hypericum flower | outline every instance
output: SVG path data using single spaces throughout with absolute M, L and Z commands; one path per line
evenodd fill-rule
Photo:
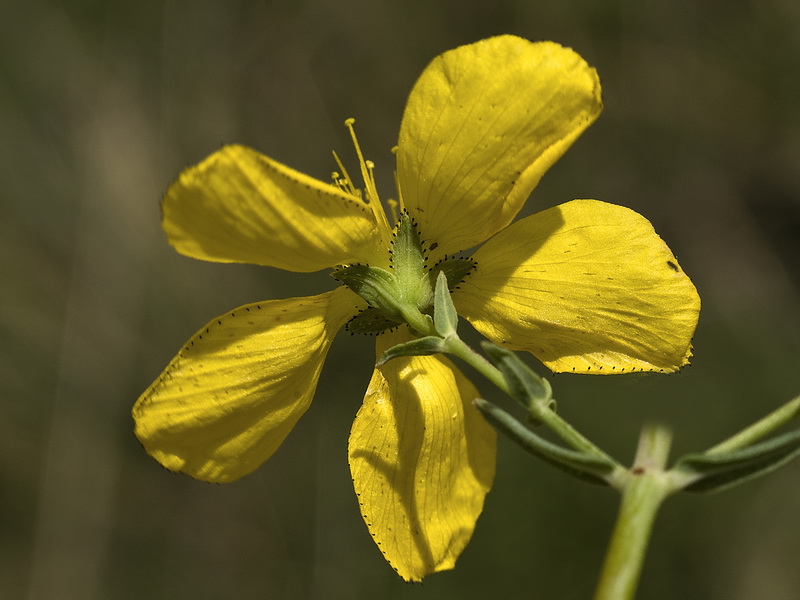
M 434 275 L 444 269 L 459 313 L 489 339 L 512 348 L 529 351 L 554 371 L 617 373 L 641 370 L 671 372 L 686 364 L 699 309 L 698 293 L 646 219 L 627 209 L 593 200 L 576 200 L 510 224 L 544 172 L 596 118 L 602 108 L 598 75 L 573 51 L 549 42 L 536 43 L 503 35 L 443 53 L 426 68 L 412 90 L 403 116 L 396 153 L 399 202 L 403 214 L 393 229 L 379 201 L 370 162 L 364 160 L 348 120 L 365 182 L 362 194 L 342 167 L 332 186 L 300 173 L 242 146 L 225 146 L 195 167 L 185 170 L 169 189 L 163 203 L 163 226 L 171 244 L 182 254 L 209 261 L 254 263 L 303 273 L 336 267 L 335 277 L 349 285 L 312 297 L 266 301 L 242 306 L 210 322 L 190 340 L 134 405 L 135 432 L 149 454 L 166 467 L 206 481 L 228 482 L 251 472 L 274 452 L 310 404 L 327 351 L 336 333 L 349 321 L 351 331 L 378 332 L 377 355 L 414 334 L 402 322 L 430 311 Z M 478 392 L 449 360 L 439 355 L 397 358 L 375 369 L 351 432 L 348 451 L 352 476 L 365 522 L 388 562 L 408 581 L 452 567 L 471 536 L 495 472 L 495 434 L 471 404 Z M 485 242 L 468 260 L 446 258 Z

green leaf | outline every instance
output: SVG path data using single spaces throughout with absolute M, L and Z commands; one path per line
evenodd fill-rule
M 502 373 L 509 387 L 510 393 L 524 408 L 533 414 L 536 410 L 551 409 L 555 403 L 552 396 L 552 389 L 548 381 L 531 370 L 519 357 L 516 353 L 507 349 L 487 341 L 483 341 L 481 347 Z
M 692 454 L 682 457 L 672 470 L 674 474 L 687 481 L 681 486 L 685 491 L 700 492 L 709 492 L 725 489 L 775 470 L 800 454 L 800 430 L 796 430 L 769 440 L 743 448 L 729 451 Z
M 380 366 L 395 358 L 406 356 L 412 356 L 429 355 L 443 353 L 445 349 L 444 341 L 442 338 L 434 336 L 429 336 L 418 338 L 392 347 L 385 351 L 375 365 Z
M 449 291 L 446 275 L 442 272 L 440 272 L 436 281 L 436 285 L 434 295 L 434 325 L 437 333 L 444 337 L 448 335 L 455 334 L 458 321 L 458 316 Z
M 480 399 L 475 399 L 474 404 L 481 412 L 487 421 L 521 447 L 527 451 L 548 463 L 577 478 L 594 484 L 609 485 L 611 478 L 617 467 L 613 460 L 561 447 L 548 441 L 534 433 L 508 413 L 490 402 Z

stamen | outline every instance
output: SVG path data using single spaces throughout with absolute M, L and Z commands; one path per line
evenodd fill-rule
M 395 188 L 397 191 L 399 204 L 401 211 L 405 211 L 406 209 L 405 207 L 401 189 L 399 184 L 399 180 L 397 171 L 395 168 L 394 172 Z M 397 148 L 396 146 L 392 150 L 394 154 Z M 395 213 L 395 220 L 397 220 L 397 217 Z
M 375 166 L 372 160 L 366 160 L 364 164 L 366 168 L 368 176 L 368 183 L 367 187 L 370 188 L 370 187 L 376 190 L 376 186 L 374 176 L 374 168 Z
M 365 186 L 365 202 L 372 205 L 373 212 L 377 218 L 383 222 L 388 229 L 388 224 L 386 220 L 386 216 L 381 206 L 373 174 L 374 163 L 365 160 L 356 136 L 353 126 L 355 122 L 355 118 L 347 118 L 344 123 L 350 133 L 358 158 Z
M 345 125 L 349 131 L 358 157 L 363 179 L 365 184 L 365 189 L 366 195 L 369 200 L 378 200 L 377 192 L 374 181 L 370 173 L 370 167 L 365 160 L 356 136 L 353 126 L 356 120 L 352 118 L 345 119 Z M 368 162 L 372 165 L 371 161 Z
M 398 202 L 395 200 L 390 198 L 386 200 L 392 215 L 393 219 L 396 223 L 399 219 L 398 208 Z
M 349 191 L 344 184 L 343 180 L 341 179 L 341 175 L 335 171 L 331 173 L 331 178 L 333 183 L 336 187 L 342 191 L 347 192 Z
M 333 155 L 336 162 L 343 174 L 343 179 L 336 180 L 339 176 L 339 173 L 334 173 L 336 182 L 339 187 L 350 194 L 357 195 L 357 191 L 345 167 L 335 151 L 333 151 Z

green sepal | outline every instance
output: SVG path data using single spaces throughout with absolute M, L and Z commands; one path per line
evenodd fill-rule
M 434 315 L 433 317 L 435 330 L 443 337 L 456 333 L 458 320 L 458 316 L 450 294 L 446 276 L 444 272 L 440 272 L 437 278 L 434 295 Z
M 725 489 L 775 470 L 800 454 L 800 430 L 795 430 L 769 440 L 739 449 L 729 451 L 692 454 L 682 457 L 671 471 L 676 475 L 688 482 L 680 488 L 691 492 L 711 492 Z
M 448 285 L 448 289 L 452 292 L 461 281 L 465 278 L 468 273 L 474 269 L 475 264 L 473 260 L 469 258 L 450 258 L 442 261 L 432 268 L 430 274 L 432 281 L 436 281 L 440 273 L 444 273 L 447 279 Z
M 477 398 L 474 403 L 489 423 L 525 450 L 565 472 L 581 480 L 600 485 L 611 485 L 612 477 L 618 467 L 613 460 L 561 447 L 537 435 L 530 430 L 508 413 L 490 402 Z
M 415 222 L 407 212 L 402 212 L 393 235 L 391 254 L 392 268 L 398 282 L 399 297 L 406 304 L 415 306 L 418 310 L 423 310 L 429 306 L 432 300 L 433 288 L 432 282 L 426 274 L 424 253 Z
M 423 272 L 424 266 L 424 253 L 415 222 L 407 212 L 403 212 L 400 217 L 393 235 L 392 246 L 392 262 L 395 269 L 405 270 L 405 269 Z
M 381 311 L 386 315 L 400 316 L 395 299 L 400 297 L 397 279 L 392 273 L 382 268 L 366 265 L 357 264 L 337 269 L 331 274 L 333 278 L 342 283 L 364 299 L 370 306 Z
M 532 415 L 543 409 L 553 409 L 555 404 L 550 383 L 531 370 L 514 352 L 490 342 L 485 341 L 481 344 L 484 351 L 502 373 L 508 385 L 511 396 L 518 402 Z
M 402 343 L 387 349 L 377 361 L 375 366 L 380 366 L 395 358 L 410 356 L 432 355 L 444 352 L 445 348 L 444 339 L 434 336 L 425 336 L 427 337 L 417 338 L 408 342 Z
M 354 334 L 376 334 L 398 326 L 400 323 L 387 318 L 380 310 L 372 307 L 368 307 L 362 311 L 348 322 L 345 327 L 348 332 Z

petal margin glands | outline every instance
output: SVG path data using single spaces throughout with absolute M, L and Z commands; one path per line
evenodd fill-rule
M 687 364 L 691 351 L 691 340 L 699 317 L 700 299 L 694 286 L 662 239 L 657 235 L 648 220 L 630 209 L 594 200 L 575 200 L 518 221 L 492 238 L 472 256 L 478 265 L 452 295 L 459 313 L 486 337 L 511 349 L 529 351 L 554 372 L 619 373 L 637 371 L 672 372 Z
M 411 91 L 401 125 L 397 152 L 398 178 L 403 204 L 419 222 L 422 235 L 438 243 L 441 254 L 470 249 L 510 223 L 544 173 L 597 117 L 602 107 L 598 75 L 577 53 L 552 42 L 534 43 L 509 35 L 491 38 L 443 53 L 426 68 Z
M 363 516 L 371 535 L 392 567 L 407 581 L 418 581 L 428 574 L 452 568 L 471 536 L 494 477 L 496 454 L 496 435 L 471 403 L 479 394 L 465 376 L 446 358 L 437 355 L 392 359 L 374 371 L 365 398 L 352 427 L 348 450 L 351 473 Z M 378 337 L 378 355 L 393 345 L 410 339 L 406 328 Z
M 364 305 L 352 292 L 339 287 L 334 291 L 310 297 L 268 301 L 242 306 L 212 321 L 192 337 L 159 377 L 140 397 L 133 408 L 136 435 L 148 453 L 165 467 L 205 481 L 229 482 L 248 474 L 271 456 L 310 404 L 330 344 L 338 329 Z
M 167 191 L 162 204 L 163 228 L 170 242 L 179 253 L 198 259 L 220 262 L 240 262 L 276 267 L 295 272 L 310 272 L 353 262 L 369 262 L 383 246 L 381 239 L 387 235 L 378 224 L 371 209 L 359 198 L 283 165 L 247 147 L 232 145 L 222 148 L 197 165 L 184 170 Z

